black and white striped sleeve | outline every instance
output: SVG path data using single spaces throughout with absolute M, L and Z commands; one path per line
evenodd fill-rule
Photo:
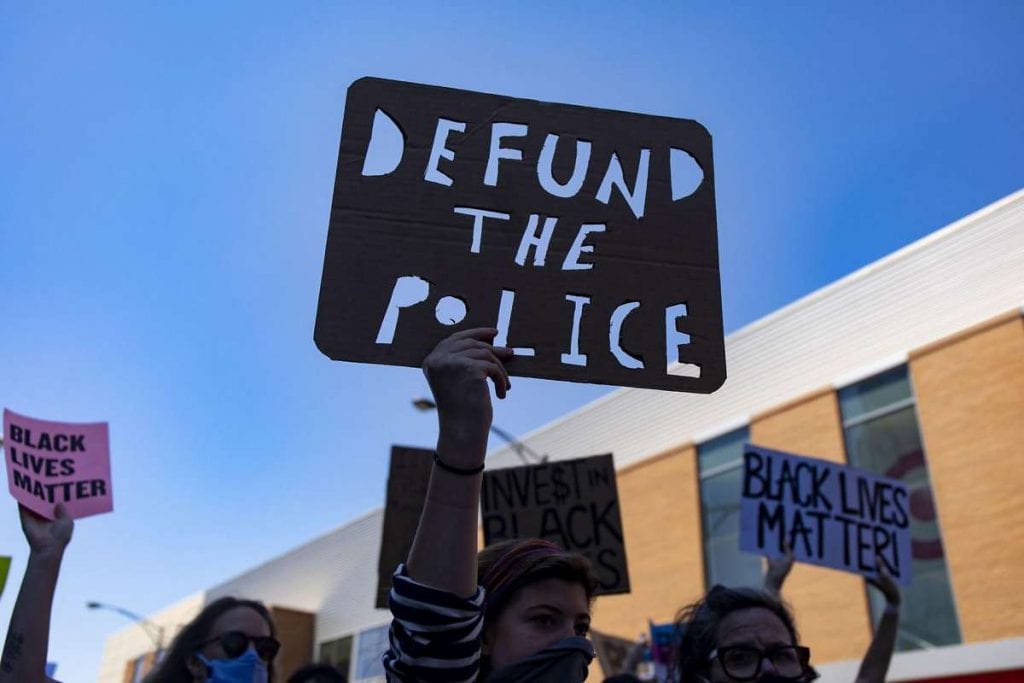
M 480 586 L 471 598 L 464 598 L 417 583 L 407 576 L 404 565 L 400 565 L 393 578 L 393 585 L 389 595 L 389 605 L 393 618 L 389 634 L 390 646 L 383 659 L 388 681 L 405 683 L 428 682 L 469 683 L 476 680 L 479 672 L 482 637 L 484 591 Z

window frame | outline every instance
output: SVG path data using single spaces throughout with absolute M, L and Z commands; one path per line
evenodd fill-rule
M 355 644 L 358 633 L 347 633 L 329 639 L 320 641 L 317 645 L 316 651 L 317 661 L 324 661 L 323 650 L 324 646 L 330 645 L 347 639 L 349 642 L 348 666 L 344 672 L 347 680 L 355 680 L 352 675 L 352 670 L 355 663 Z M 334 662 L 328 662 L 332 666 L 336 666 Z
M 833 385 L 833 393 L 839 418 L 845 464 L 854 467 L 860 467 L 851 461 L 847 435 L 847 430 L 899 412 L 911 408 L 922 451 L 928 485 L 932 493 L 935 510 L 935 524 L 943 543 L 947 580 L 958 637 L 957 645 L 965 644 L 958 599 L 952 572 L 945 549 L 944 534 L 939 502 L 936 498 L 928 455 L 929 450 L 921 421 L 914 378 L 909 361 L 905 357 L 896 363 L 876 369 L 871 373 L 843 383 Z M 844 417 L 841 396 L 842 391 L 895 370 L 903 367 L 909 395 L 904 398 L 848 419 Z M 900 638 L 912 641 L 922 651 L 950 646 L 934 644 L 907 631 L 902 618 L 897 633 L 897 643 Z M 877 632 L 879 617 L 872 610 L 871 585 L 865 578 L 862 582 L 865 606 L 872 635 Z M 913 650 L 901 650 L 897 647 L 896 652 L 905 652 Z
M 701 466 L 701 448 L 715 441 L 739 432 L 744 433 L 740 443 L 750 442 L 750 425 L 748 420 L 730 422 L 729 427 L 721 431 L 708 433 L 702 436 L 702 440 L 694 444 L 697 474 L 696 481 L 699 510 L 699 523 L 701 539 L 701 556 L 705 592 L 715 585 L 709 565 L 708 540 L 706 532 L 704 481 L 738 469 L 742 470 L 744 461 L 742 449 L 738 458 L 712 466 L 703 472 Z M 760 579 L 754 587 L 760 586 L 763 581 L 763 566 L 759 565 Z M 741 499 L 741 493 L 737 490 L 737 515 Z M 746 554 L 739 550 L 737 537 L 737 553 L 741 555 Z

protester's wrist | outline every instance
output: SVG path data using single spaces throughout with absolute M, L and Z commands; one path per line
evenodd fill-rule
M 477 467 L 483 462 L 487 446 L 487 435 L 479 433 L 478 429 L 469 429 L 463 426 L 442 423 L 437 444 L 437 454 L 445 463 L 459 468 L 470 469 Z
M 30 548 L 29 561 L 33 561 L 44 564 L 55 563 L 59 564 L 62 560 L 66 546 L 41 549 Z

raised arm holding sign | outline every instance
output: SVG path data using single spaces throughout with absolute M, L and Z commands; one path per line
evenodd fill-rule
M 74 523 L 61 503 L 51 513 L 53 520 L 40 516 L 23 506 L 19 506 L 22 529 L 29 546 L 29 559 L 11 618 L 0 662 L 0 683 L 43 683 L 51 680 L 45 675 L 52 605 L 65 550 L 72 537 Z
M 438 466 L 433 468 L 420 524 L 408 558 L 409 577 L 419 582 L 464 597 L 470 597 L 477 589 L 476 567 L 477 533 L 481 474 L 493 412 L 487 380 L 492 380 L 498 398 L 504 398 L 511 384 L 503 364 L 512 355 L 510 350 L 493 346 L 489 343 L 497 331 L 493 330 L 472 330 L 454 335 L 441 342 L 424 362 L 424 370 L 434 394 L 440 428 L 436 453 Z

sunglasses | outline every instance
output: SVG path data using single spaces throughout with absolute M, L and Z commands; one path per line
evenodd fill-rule
M 251 641 L 257 654 L 263 661 L 269 663 L 277 654 L 281 645 L 279 641 L 272 637 L 266 636 L 251 636 L 241 631 L 228 631 L 201 644 L 201 648 L 209 644 L 217 642 L 228 658 L 233 659 L 241 656 L 248 648 Z

